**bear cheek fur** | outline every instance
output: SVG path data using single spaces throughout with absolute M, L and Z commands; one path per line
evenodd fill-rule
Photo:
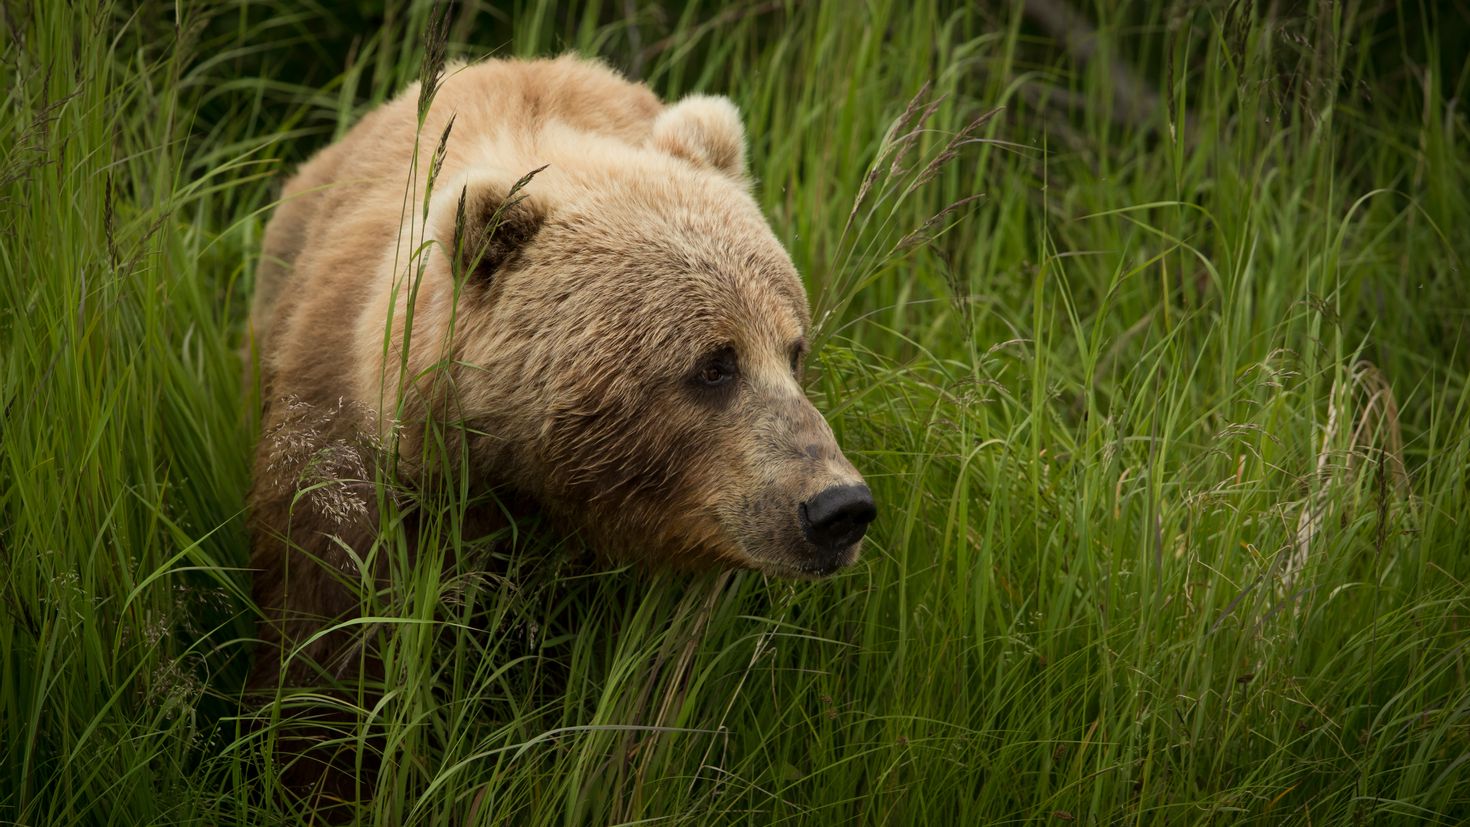
M 548 420 L 544 479 L 558 481 L 541 492 L 540 499 L 549 509 L 575 524 L 600 551 L 627 559 L 656 560 L 680 568 L 744 562 L 717 517 L 716 501 L 728 487 L 743 484 L 730 473 L 728 460 L 718 448 L 722 441 L 688 405 L 670 404 L 663 393 L 653 392 L 636 396 L 600 395 L 594 390 L 583 402 L 555 411 Z M 657 422 L 656 430 L 628 423 Z
M 677 324 L 664 326 L 646 336 L 625 338 L 604 333 L 602 346 L 572 348 L 576 356 L 553 363 L 539 384 L 544 394 L 537 409 L 544 413 L 538 433 L 529 441 L 535 450 L 522 454 L 529 474 L 519 474 L 547 510 L 581 531 L 598 551 L 623 559 L 656 560 L 679 568 L 746 563 L 718 518 L 718 499 L 732 488 L 743 488 L 747 483 L 729 470 L 737 466 L 736 424 L 696 398 L 686 381 L 689 344 Z M 648 328 L 635 322 L 619 326 L 628 331 Z

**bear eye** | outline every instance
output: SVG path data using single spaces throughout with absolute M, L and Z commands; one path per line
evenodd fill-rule
M 800 377 L 801 373 L 802 362 L 807 351 L 807 345 L 805 339 L 799 339 L 791 346 L 790 355 L 790 364 L 793 375 Z
M 724 386 L 737 376 L 737 367 L 734 349 L 727 346 L 709 354 L 700 361 L 695 373 L 694 379 L 696 383 L 704 387 L 713 388 Z

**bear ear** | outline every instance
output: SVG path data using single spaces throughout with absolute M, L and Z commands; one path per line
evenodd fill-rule
M 650 142 L 655 148 L 698 165 L 711 168 L 741 182 L 746 181 L 745 156 L 745 134 L 738 109 L 728 98 L 720 96 L 691 95 L 662 112 L 655 121 Z
M 508 187 L 487 181 L 470 181 L 460 188 L 452 216 L 446 216 L 449 226 L 441 226 L 437 237 L 447 245 L 455 280 L 489 288 L 496 274 L 513 265 L 544 224 L 547 212 L 541 203 L 526 192 L 526 186 L 536 174 L 544 170 L 544 166 L 529 173 Z

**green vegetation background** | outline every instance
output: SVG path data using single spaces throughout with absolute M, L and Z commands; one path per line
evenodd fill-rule
M 380 791 L 357 815 L 366 824 L 828 823 L 1453 824 L 1470 821 L 1470 288 L 1467 9 L 1463 3 L 1080 2 L 1069 25 L 1064 3 L 812 2 L 554 4 L 528 1 L 451 7 L 450 56 L 598 54 L 671 99 L 695 90 L 730 94 L 746 113 L 759 200 L 808 281 L 821 330 L 811 389 L 883 509 L 862 563 L 830 581 L 788 584 L 749 573 L 679 577 L 599 565 L 528 530 L 473 551 L 485 565 L 406 574 L 384 649 L 397 683 L 345 737 L 388 752 Z M 255 426 L 237 355 L 262 230 L 283 173 L 420 73 L 430 6 L 229 0 L 216 3 L 13 0 L 2 7 L 0 144 L 0 824 L 295 823 L 267 757 L 276 725 L 245 726 L 239 699 L 253 628 L 243 510 Z

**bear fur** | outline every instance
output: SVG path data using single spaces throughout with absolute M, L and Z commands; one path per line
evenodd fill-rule
M 380 528 L 373 482 L 385 466 L 409 489 L 436 471 L 423 463 L 428 422 L 455 436 L 471 485 L 525 499 L 603 554 L 682 567 L 750 567 L 785 576 L 819 576 L 853 562 L 870 513 L 860 513 L 818 548 L 811 539 L 812 499 L 825 490 L 867 491 L 799 384 L 811 318 L 802 281 L 750 194 L 744 130 L 736 107 L 724 97 L 690 96 L 671 106 L 595 61 L 565 58 L 450 66 L 420 124 L 418 84 L 364 117 L 348 134 L 310 159 L 291 178 L 267 227 L 251 313 L 251 356 L 259 371 L 263 416 L 250 504 L 255 595 L 265 617 L 252 683 L 262 689 L 363 669 L 343 637 L 318 632 L 358 610 L 358 597 L 344 581 L 360 577 Z

